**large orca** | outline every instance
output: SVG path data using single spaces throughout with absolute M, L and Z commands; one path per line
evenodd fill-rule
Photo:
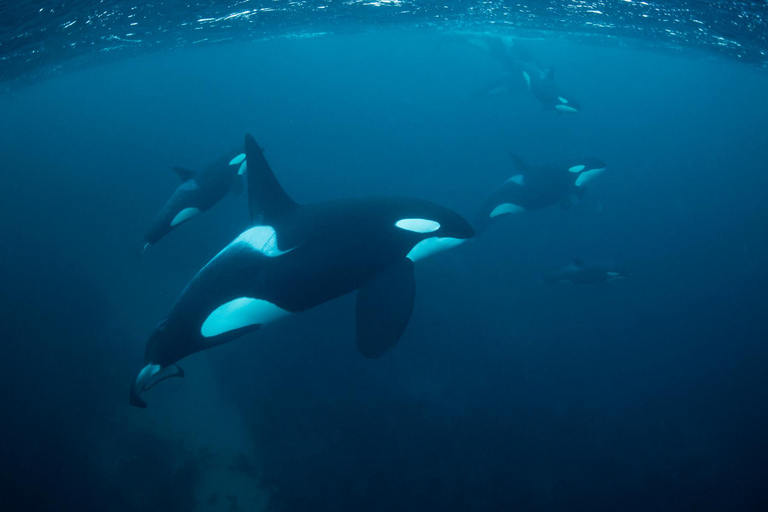
M 209 165 L 201 172 L 195 172 L 185 168 L 177 167 L 173 169 L 182 182 L 167 201 L 152 222 L 144 238 L 144 243 L 140 253 L 144 252 L 148 246 L 156 243 L 182 223 L 209 209 L 219 201 L 230 191 L 237 192 L 243 188 L 239 176 L 245 173 L 247 167 L 244 150 L 240 148 L 229 152 Z
M 199 271 L 182 292 L 166 317 L 156 328 L 147 341 L 143 367 L 131 387 L 130 403 L 139 407 L 147 407 L 139 394 L 165 378 L 184 375 L 175 363 L 188 355 L 231 341 L 270 322 L 308 309 L 357 290 L 356 323 L 357 347 L 364 356 L 377 358 L 396 344 L 411 317 L 415 290 L 413 263 L 433 254 L 458 245 L 473 236 L 474 230 L 464 218 L 452 211 L 427 201 L 401 198 L 355 199 L 303 205 L 296 204 L 280 186 L 259 147 L 251 136 L 246 135 L 248 197 L 251 220 L 249 227 Z
M 560 88 L 555 80 L 553 69 L 545 67 L 538 63 L 529 50 L 517 40 L 511 37 L 482 36 L 469 39 L 470 43 L 484 50 L 502 65 L 504 73 L 486 87 L 486 93 L 493 94 L 503 92 L 512 88 L 512 82 L 522 77 L 535 99 L 539 101 L 543 108 L 565 114 L 581 112 L 581 107 L 579 102 Z
M 586 284 L 591 285 L 602 284 L 620 279 L 624 279 L 630 275 L 628 271 L 621 265 L 609 264 L 594 264 L 590 265 L 586 264 L 579 258 L 573 258 L 573 264 L 565 267 L 556 273 L 543 280 L 546 285 L 555 285 L 561 283 Z
M 478 213 L 475 224 L 479 232 L 485 229 L 501 216 L 518 214 L 528 211 L 538 210 L 558 203 L 565 207 L 578 202 L 586 192 L 585 185 L 604 172 L 607 166 L 602 160 L 592 157 L 584 158 L 561 163 L 532 167 L 514 153 L 510 153 L 512 158 L 516 173 L 489 196 Z

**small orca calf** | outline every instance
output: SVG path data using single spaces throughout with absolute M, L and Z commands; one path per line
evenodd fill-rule
M 144 238 L 144 244 L 140 252 L 142 255 L 149 245 L 155 244 L 182 223 L 209 209 L 224 197 L 230 191 L 237 193 L 242 190 L 243 185 L 239 176 L 244 174 L 247 168 L 243 148 L 231 151 L 209 165 L 201 172 L 197 173 L 185 168 L 178 167 L 172 168 L 182 181 L 152 222 Z
M 586 265 L 580 258 L 573 258 L 573 264 L 565 267 L 555 274 L 544 280 L 544 283 L 551 286 L 561 283 L 583 284 L 592 285 L 601 284 L 629 277 L 630 273 L 621 266 L 612 264 L 606 264 Z
M 528 88 L 545 110 L 553 110 L 562 114 L 576 113 L 581 111 L 580 103 L 561 89 L 555 81 L 553 69 L 541 66 L 526 47 L 512 37 L 502 37 L 486 36 L 478 38 L 469 39 L 468 42 L 484 50 L 493 58 L 502 64 L 505 74 L 486 87 L 487 94 L 497 94 L 509 89 L 514 77 L 522 75 Z
M 130 404 L 139 407 L 147 407 L 140 395 L 159 381 L 184 374 L 175 363 L 188 355 L 229 342 L 270 322 L 311 308 L 357 290 L 356 321 L 357 347 L 364 356 L 377 358 L 396 344 L 410 319 L 415 295 L 414 262 L 462 243 L 474 235 L 474 229 L 459 214 L 428 201 L 400 198 L 354 199 L 304 205 L 296 204 L 279 184 L 254 138 L 247 134 L 245 139 L 250 226 L 200 270 L 179 296 L 168 315 L 154 330 L 147 342 L 143 367 L 131 387 Z
M 565 208 L 578 203 L 586 191 L 585 185 L 605 171 L 607 166 L 602 160 L 592 157 L 555 164 L 533 167 L 529 165 L 516 154 L 510 152 L 517 173 L 500 186 L 485 202 L 478 213 L 475 224 L 479 232 L 485 229 L 501 216 L 518 214 L 528 211 L 537 210 L 559 203 Z

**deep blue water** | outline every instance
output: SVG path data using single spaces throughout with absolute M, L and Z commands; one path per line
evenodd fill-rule
M 618 32 L 612 42 L 584 37 L 592 29 L 581 18 L 525 43 L 539 60 L 557 69 L 557 81 L 579 98 L 584 112 L 566 117 L 543 110 L 521 83 L 506 95 L 486 97 L 477 93 L 500 72 L 500 65 L 456 33 L 456 16 L 425 22 L 434 6 L 415 3 L 422 22 L 343 16 L 321 37 L 264 38 L 263 26 L 245 33 L 218 21 L 230 41 L 196 46 L 181 26 L 145 11 L 146 22 L 167 27 L 167 39 L 100 58 L 101 44 L 72 53 L 48 44 L 44 57 L 19 61 L 1 46 L 0 75 L 11 85 L 0 97 L 0 150 L 3 171 L 0 192 L 0 278 L 4 352 L 0 364 L 3 411 L 0 485 L 6 506 L 14 510 L 407 510 L 629 510 L 765 510 L 768 506 L 767 398 L 768 224 L 768 77 L 760 65 L 765 32 L 737 26 L 730 37 L 759 58 L 749 59 L 700 44 L 692 34 L 673 52 L 668 38 Z M 245 132 L 254 133 L 284 186 L 298 202 L 373 195 L 402 195 L 432 200 L 471 218 L 486 196 L 513 173 L 509 149 L 536 163 L 595 154 L 610 164 L 577 207 L 553 207 L 504 221 L 459 248 L 416 264 L 416 307 L 398 347 L 377 361 L 362 358 L 355 347 L 354 296 L 347 296 L 181 362 L 188 376 L 150 390 L 147 411 L 128 407 L 128 387 L 142 361 L 145 339 L 192 276 L 248 224 L 245 196 L 231 196 L 136 259 L 135 254 L 148 223 L 179 182 L 171 166 L 201 167 L 242 142 Z M 573 259 L 623 262 L 632 278 L 600 287 L 541 286 L 541 279 Z M 328 20 L 295 10 L 274 32 L 317 33 Z M 16 32 L 35 33 L 42 20 L 14 18 Z M 760 27 L 764 2 L 744 9 Z M 546 30 L 559 22 L 554 17 L 526 29 Z M 691 4 L 711 14 L 729 6 Z M 71 42 L 103 41 L 86 31 Z M 61 2 L 79 16 L 90 6 Z M 67 41 L 59 30 L 55 38 L 29 36 L 36 41 Z M 198 18 L 227 16 L 200 8 Z

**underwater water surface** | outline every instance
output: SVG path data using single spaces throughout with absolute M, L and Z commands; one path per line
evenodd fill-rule
M 0 303 L 2 314 L 0 487 L 8 510 L 360 511 L 763 510 L 768 506 L 768 407 L 768 269 L 768 149 L 765 2 L 215 2 L 104 2 L 17 2 L 0 5 L 0 234 Z M 179 184 L 174 165 L 197 170 L 242 145 L 245 133 L 253 133 L 283 188 L 300 204 L 354 197 L 399 196 L 430 200 L 474 222 L 486 198 L 519 172 L 510 151 L 533 167 L 595 155 L 608 166 L 581 197 L 503 218 L 457 248 L 414 263 L 416 293 L 411 319 L 398 344 L 377 360 L 363 357 L 356 346 L 355 295 L 350 294 L 180 362 L 187 377 L 165 381 L 146 393 L 147 410 L 129 407 L 129 393 L 149 336 L 197 272 L 250 224 L 247 191 L 229 193 L 207 212 L 179 226 L 137 259 L 148 225 Z M 496 40 L 526 51 L 580 107 L 576 114 L 548 107 L 519 74 L 488 50 Z M 604 284 L 546 284 L 575 266 L 574 260 L 630 275 Z M 501 77 L 505 91 L 488 91 Z

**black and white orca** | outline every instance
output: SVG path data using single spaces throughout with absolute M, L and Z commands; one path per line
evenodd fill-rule
M 558 203 L 565 207 L 578 203 L 586 191 L 585 185 L 604 172 L 607 166 L 602 160 L 592 157 L 566 162 L 535 167 L 530 166 L 515 153 L 511 153 L 516 173 L 489 196 L 478 213 L 475 224 L 479 231 L 484 230 L 500 217 L 519 214 L 529 211 L 538 210 Z
M 525 81 L 532 94 L 539 102 L 545 110 L 553 110 L 558 113 L 565 114 L 577 113 L 581 111 L 581 106 L 579 102 L 561 89 L 554 79 L 554 70 L 551 68 L 543 69 L 533 64 L 526 62 L 519 62 L 518 65 Z
M 474 229 L 458 214 L 428 201 L 399 198 L 355 199 L 303 205 L 295 203 L 280 186 L 259 147 L 251 136 L 246 135 L 246 149 L 248 194 L 251 225 L 200 270 L 185 288 L 168 315 L 154 330 L 147 342 L 143 367 L 131 388 L 130 403 L 139 407 L 147 407 L 139 395 L 164 378 L 183 375 L 175 363 L 188 355 L 229 342 L 270 322 L 298 313 L 357 290 L 356 323 L 358 350 L 367 357 L 378 358 L 397 343 L 410 318 L 415 297 L 414 263 L 428 256 L 459 245 L 474 235 Z
M 630 273 L 621 265 L 609 264 L 598 264 L 588 265 L 578 258 L 573 258 L 573 264 L 565 267 L 553 275 L 545 279 L 544 283 L 551 286 L 562 283 L 597 285 L 629 277 Z
M 469 38 L 470 43 L 482 49 L 501 64 L 504 73 L 486 87 L 486 93 L 491 94 L 498 94 L 512 89 L 514 81 L 521 76 L 534 97 L 542 106 L 546 110 L 553 110 L 562 114 L 576 113 L 581 111 L 581 106 L 579 102 L 559 87 L 555 80 L 553 69 L 545 67 L 538 63 L 529 50 L 517 39 L 510 37 L 486 36 Z
M 207 210 L 217 203 L 230 191 L 239 192 L 243 186 L 240 176 L 246 172 L 247 168 L 244 150 L 242 148 L 231 151 L 207 166 L 203 171 L 198 173 L 185 168 L 177 167 L 173 169 L 182 182 L 164 205 L 152 222 L 144 238 L 144 243 L 140 253 L 144 252 L 149 245 L 155 244 L 179 225 Z

